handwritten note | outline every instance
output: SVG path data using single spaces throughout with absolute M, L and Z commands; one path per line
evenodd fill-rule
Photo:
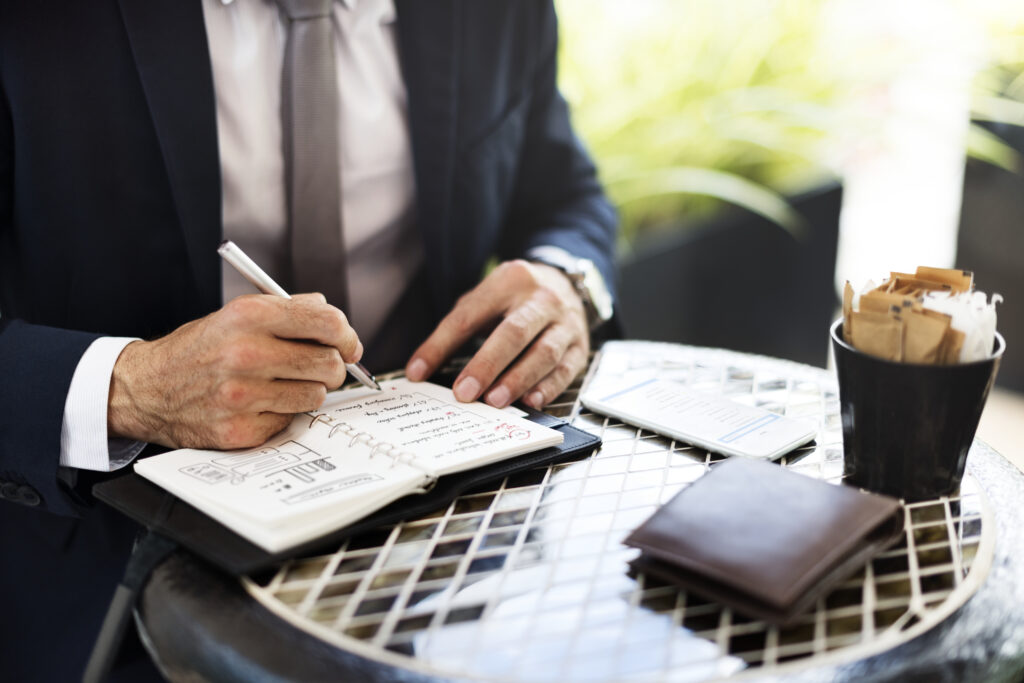
M 332 393 L 318 412 L 295 416 L 290 426 L 259 448 L 227 452 L 180 449 L 138 462 L 136 471 L 220 520 L 268 547 L 280 545 L 289 528 L 330 528 L 359 517 L 403 495 L 429 488 L 438 477 L 562 442 L 561 433 L 480 403 L 458 403 L 449 389 L 432 384 L 395 380 L 382 383 L 383 392 L 360 388 Z

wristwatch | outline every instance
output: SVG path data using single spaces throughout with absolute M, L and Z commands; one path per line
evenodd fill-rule
M 542 246 L 531 249 L 527 255 L 527 260 L 551 266 L 560 270 L 568 277 L 580 296 L 587 314 L 589 327 L 591 332 L 612 318 L 613 312 L 613 304 L 611 295 L 599 270 L 591 260 L 575 256 L 561 248 L 552 246 Z

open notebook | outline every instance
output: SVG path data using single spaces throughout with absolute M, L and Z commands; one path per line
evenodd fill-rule
M 296 416 L 289 427 L 259 448 L 235 451 L 176 450 L 142 460 L 135 464 L 135 471 L 271 553 L 289 548 L 355 522 L 407 494 L 429 491 L 440 476 L 479 467 L 562 443 L 563 433 L 481 403 L 457 403 L 450 389 L 426 382 L 414 383 L 401 379 L 382 382 L 382 393 L 361 387 L 332 393 L 318 412 Z

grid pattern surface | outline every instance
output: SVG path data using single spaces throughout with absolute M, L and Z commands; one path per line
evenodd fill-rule
M 678 491 L 704 474 L 720 456 L 587 411 L 577 403 L 578 382 L 549 411 L 603 438 L 603 446 L 585 458 L 509 476 L 497 486 L 464 495 L 434 514 L 350 539 L 332 554 L 292 561 L 266 580 L 243 579 L 247 590 L 265 606 L 301 628 L 350 651 L 398 666 L 447 677 L 489 680 L 695 680 L 799 668 L 849 659 L 887 649 L 916 635 L 948 615 L 975 591 L 988 570 L 994 531 L 981 490 L 968 474 L 958 496 L 905 505 L 905 538 L 823 598 L 805 617 L 784 630 L 742 617 L 731 610 L 642 576 L 629 576 L 626 563 L 639 552 L 621 544 L 624 537 Z M 601 381 L 614 376 L 640 380 L 656 376 L 818 424 L 817 441 L 782 458 L 783 466 L 836 483 L 842 476 L 842 443 L 834 378 L 824 371 L 783 361 L 723 351 L 638 342 L 605 345 L 597 375 Z M 594 381 L 596 363 L 586 381 Z

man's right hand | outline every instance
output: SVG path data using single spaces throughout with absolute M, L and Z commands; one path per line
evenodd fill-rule
M 113 369 L 108 406 L 108 436 L 128 438 L 173 447 L 229 449 L 257 446 L 289 424 L 293 414 L 318 409 L 329 390 L 339 387 L 346 377 L 345 362 L 356 362 L 362 355 L 363 347 L 342 311 L 327 304 L 321 294 L 303 294 L 289 299 L 266 295 L 248 295 L 234 299 L 218 311 L 182 326 L 167 336 L 148 342 L 133 342 L 125 347 Z

